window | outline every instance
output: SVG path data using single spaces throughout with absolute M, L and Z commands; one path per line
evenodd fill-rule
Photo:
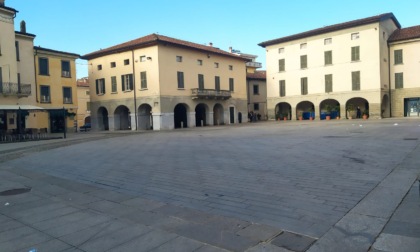
M 111 68 L 115 68 L 116 66 L 116 62 L 111 62 L 110 65 Z
M 20 61 L 19 45 L 19 41 L 15 41 L 16 56 L 16 60 L 19 61 Z
M 41 85 L 40 88 L 40 97 L 41 103 L 49 103 L 51 102 L 50 95 L 50 87 L 45 85 Z
M 360 59 L 360 47 L 358 46 L 354 47 L 351 47 L 351 60 L 354 61 L 359 61 Z
M 130 63 L 129 59 L 125 59 L 124 61 L 124 65 L 129 65 Z
M 182 58 L 183 60 L 182 56 L 176 56 L 176 61 L 178 62 L 182 62 Z
M 147 89 L 147 76 L 146 71 L 144 71 L 140 73 L 141 85 L 141 89 Z
M 285 52 L 285 49 L 283 48 L 279 48 L 278 51 L 279 55 L 280 54 Z
M 214 65 L 215 68 L 219 68 L 219 63 L 215 62 Z
M 279 83 L 279 87 L 280 97 L 282 97 L 286 96 L 285 88 L 286 82 L 285 84 L 285 80 L 280 80 Z
M 233 66 L 231 65 L 229 65 L 229 70 L 233 70 Z
M 146 56 L 140 56 L 140 62 L 145 62 L 146 60 Z
M 306 69 L 307 67 L 307 55 L 301 55 L 300 58 L 300 63 L 301 69 Z
M 203 61 L 199 59 L 197 61 L 198 66 L 199 65 L 203 65 Z
M 400 89 L 404 87 L 403 82 L 403 73 L 395 73 L 395 87 L 396 89 Z
M 324 61 L 325 65 L 331 65 L 332 63 L 332 51 L 325 51 L 324 54 Z
M 352 33 L 351 36 L 351 40 L 354 40 L 359 39 L 359 33 Z
M 105 94 L 105 79 L 101 78 L 103 79 L 97 79 L 96 82 L 96 93 L 97 95 L 101 95 Z
M 304 43 L 300 44 L 300 49 L 306 49 L 307 47 L 307 43 Z
M 259 95 L 259 85 L 258 84 L 254 84 L 253 87 L 253 94 L 255 95 Z
M 122 91 L 129 91 L 133 90 L 133 75 L 131 74 L 127 74 L 125 75 L 121 75 L 122 85 Z
M 90 91 L 85 91 L 85 95 L 88 96 L 90 95 Z
M 101 65 L 97 65 L 97 70 L 102 70 L 102 65 L 100 64 Z
M 39 64 L 39 75 L 49 75 L 49 63 L 48 58 L 39 58 L 38 62 Z
M 2 67 L 0 67 L 0 93 L 3 92 L 2 85 L 3 81 L 2 76 Z
M 352 72 L 352 89 L 353 91 L 357 91 L 360 90 L 360 71 L 354 71 L 356 72 Z
M 111 92 L 113 93 L 117 93 L 117 80 L 116 76 L 112 76 L 111 79 Z
M 279 72 L 281 72 L 285 71 L 285 59 L 280 59 L 279 62 Z
M 329 75 L 325 75 L 325 93 L 328 93 L 333 92 L 333 83 L 332 74 L 327 74 Z
M 254 107 L 253 105 L 254 108 L 254 111 L 259 111 L 259 103 L 254 103 Z
M 72 91 L 71 87 L 63 87 L 63 103 L 66 104 L 71 104 L 72 102 Z
M 403 64 L 403 53 L 402 49 L 398 50 L 394 50 L 394 64 Z
M 307 95 L 308 93 L 308 78 L 306 77 L 302 78 L 301 79 L 301 95 Z
M 202 74 L 198 74 L 198 87 L 200 90 L 204 90 L 204 75 Z
M 68 61 L 63 61 L 62 59 L 61 63 L 62 77 L 66 77 L 67 78 L 71 77 L 70 66 L 70 62 Z
M 216 91 L 220 91 L 220 77 L 219 76 L 215 76 L 215 89 Z
M 332 38 L 326 38 L 328 39 L 324 39 L 324 45 L 327 45 L 332 44 Z
M 233 92 L 234 90 L 234 79 L 233 78 L 229 78 L 229 91 Z
M 178 85 L 178 89 L 184 89 L 184 73 L 182 72 L 177 72 L 177 79 Z

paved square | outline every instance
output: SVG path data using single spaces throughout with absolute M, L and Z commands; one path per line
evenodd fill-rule
M 20 158 L 1 164 L 5 171 L 42 174 L 37 183 L 44 182 L 43 186 L 37 185 L 45 193 L 55 186 L 60 188 L 49 193 L 59 202 L 48 202 L 52 210 L 62 208 L 70 212 L 59 219 L 64 221 L 74 221 L 79 217 L 88 218 L 89 210 L 179 235 L 160 234 L 159 242 L 184 243 L 193 248 L 200 247 L 194 241 L 184 240 L 185 237 L 227 249 L 240 251 L 270 240 L 240 235 L 254 229 L 249 225 L 268 226 L 267 239 L 286 231 L 314 239 L 325 238 L 327 245 L 329 233 L 338 222 L 343 226 L 347 226 L 345 216 L 363 215 L 370 204 L 385 210 L 376 218 L 389 218 L 397 202 L 401 200 L 398 189 L 389 189 L 387 185 L 404 182 L 409 189 L 414 181 L 412 165 L 416 156 L 413 152 L 419 143 L 420 121 L 406 120 L 398 123 L 391 120 L 374 121 L 344 120 L 340 121 L 302 122 L 270 122 L 231 127 L 214 127 L 178 130 L 167 132 L 149 132 L 80 143 L 37 153 L 30 153 Z M 40 213 L 37 220 L 31 219 L 35 227 L 57 231 L 44 219 L 47 214 Z M 143 233 L 137 232 L 129 244 L 136 244 L 144 240 Z M 403 175 L 394 173 L 404 165 L 409 169 Z M 27 212 L 17 212 L 16 217 L 28 218 Z M 117 242 L 108 246 L 131 247 Z M 91 242 L 83 245 L 82 249 L 93 246 Z M 74 205 L 62 206 L 60 201 Z M 200 233 L 204 227 L 209 235 Z M 62 179 L 62 183 L 53 183 L 58 178 Z M 384 221 L 375 219 L 381 226 Z M 148 236 L 156 231 L 146 231 Z M 380 195 L 385 191 L 391 195 Z M 380 197 L 391 197 L 387 201 Z M 369 201 L 363 203 L 365 196 Z

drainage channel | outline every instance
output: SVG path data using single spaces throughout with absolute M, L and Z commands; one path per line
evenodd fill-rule
M 26 193 L 31 191 L 31 188 L 14 188 L 16 189 L 12 189 L 3 191 L 0 192 L 0 196 L 10 196 L 22 194 Z

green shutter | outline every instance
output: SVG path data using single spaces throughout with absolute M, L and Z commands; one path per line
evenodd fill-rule
M 360 60 L 360 47 L 358 46 L 354 47 L 352 47 L 351 50 L 351 57 L 352 61 L 356 61 Z
M 303 69 L 307 68 L 307 55 L 301 55 L 300 57 L 301 63 L 300 61 L 301 65 L 301 69 Z
M 279 72 L 285 71 L 285 59 L 280 59 L 279 62 Z
M 355 71 L 357 72 L 352 72 L 352 90 L 355 91 L 360 90 L 360 71 Z
M 103 94 L 105 94 L 106 93 L 105 88 L 106 84 L 105 86 L 105 79 L 102 79 L 103 83 Z
M 122 74 L 121 79 L 122 91 L 125 91 L 125 76 L 123 75 Z
M 129 75 L 129 86 L 130 90 L 133 90 L 133 74 L 129 74 L 128 77 Z
M 99 84 L 99 80 L 97 78 L 95 82 L 96 82 L 96 94 L 99 94 L 99 86 L 98 88 Z

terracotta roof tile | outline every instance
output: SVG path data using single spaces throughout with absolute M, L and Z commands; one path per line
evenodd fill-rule
M 219 49 L 215 47 L 203 45 L 186 41 L 173 38 L 161 35 L 155 34 L 151 34 L 146 36 L 110 47 L 105 49 L 99 50 L 82 56 L 82 59 L 92 59 L 103 56 L 112 54 L 150 46 L 155 45 L 159 43 L 176 45 L 177 46 L 184 47 L 217 54 L 245 60 L 244 58 L 232 53 L 227 52 Z
M 366 18 L 351 21 L 337 24 L 324 27 L 312 30 L 297 34 L 276 39 L 263 42 L 259 44 L 262 47 L 290 41 L 308 37 L 322 34 L 340 30 L 359 26 L 373 23 L 378 22 L 391 18 L 399 29 L 401 27 L 398 21 L 392 13 L 387 13 L 383 14 Z
M 247 73 L 247 78 L 249 79 L 253 79 L 266 80 L 266 71 L 257 71 L 253 73 Z
M 388 40 L 388 42 L 395 42 L 405 40 L 420 38 L 420 24 L 419 26 L 415 26 L 406 28 L 400 29 L 397 30 L 392 33 Z

